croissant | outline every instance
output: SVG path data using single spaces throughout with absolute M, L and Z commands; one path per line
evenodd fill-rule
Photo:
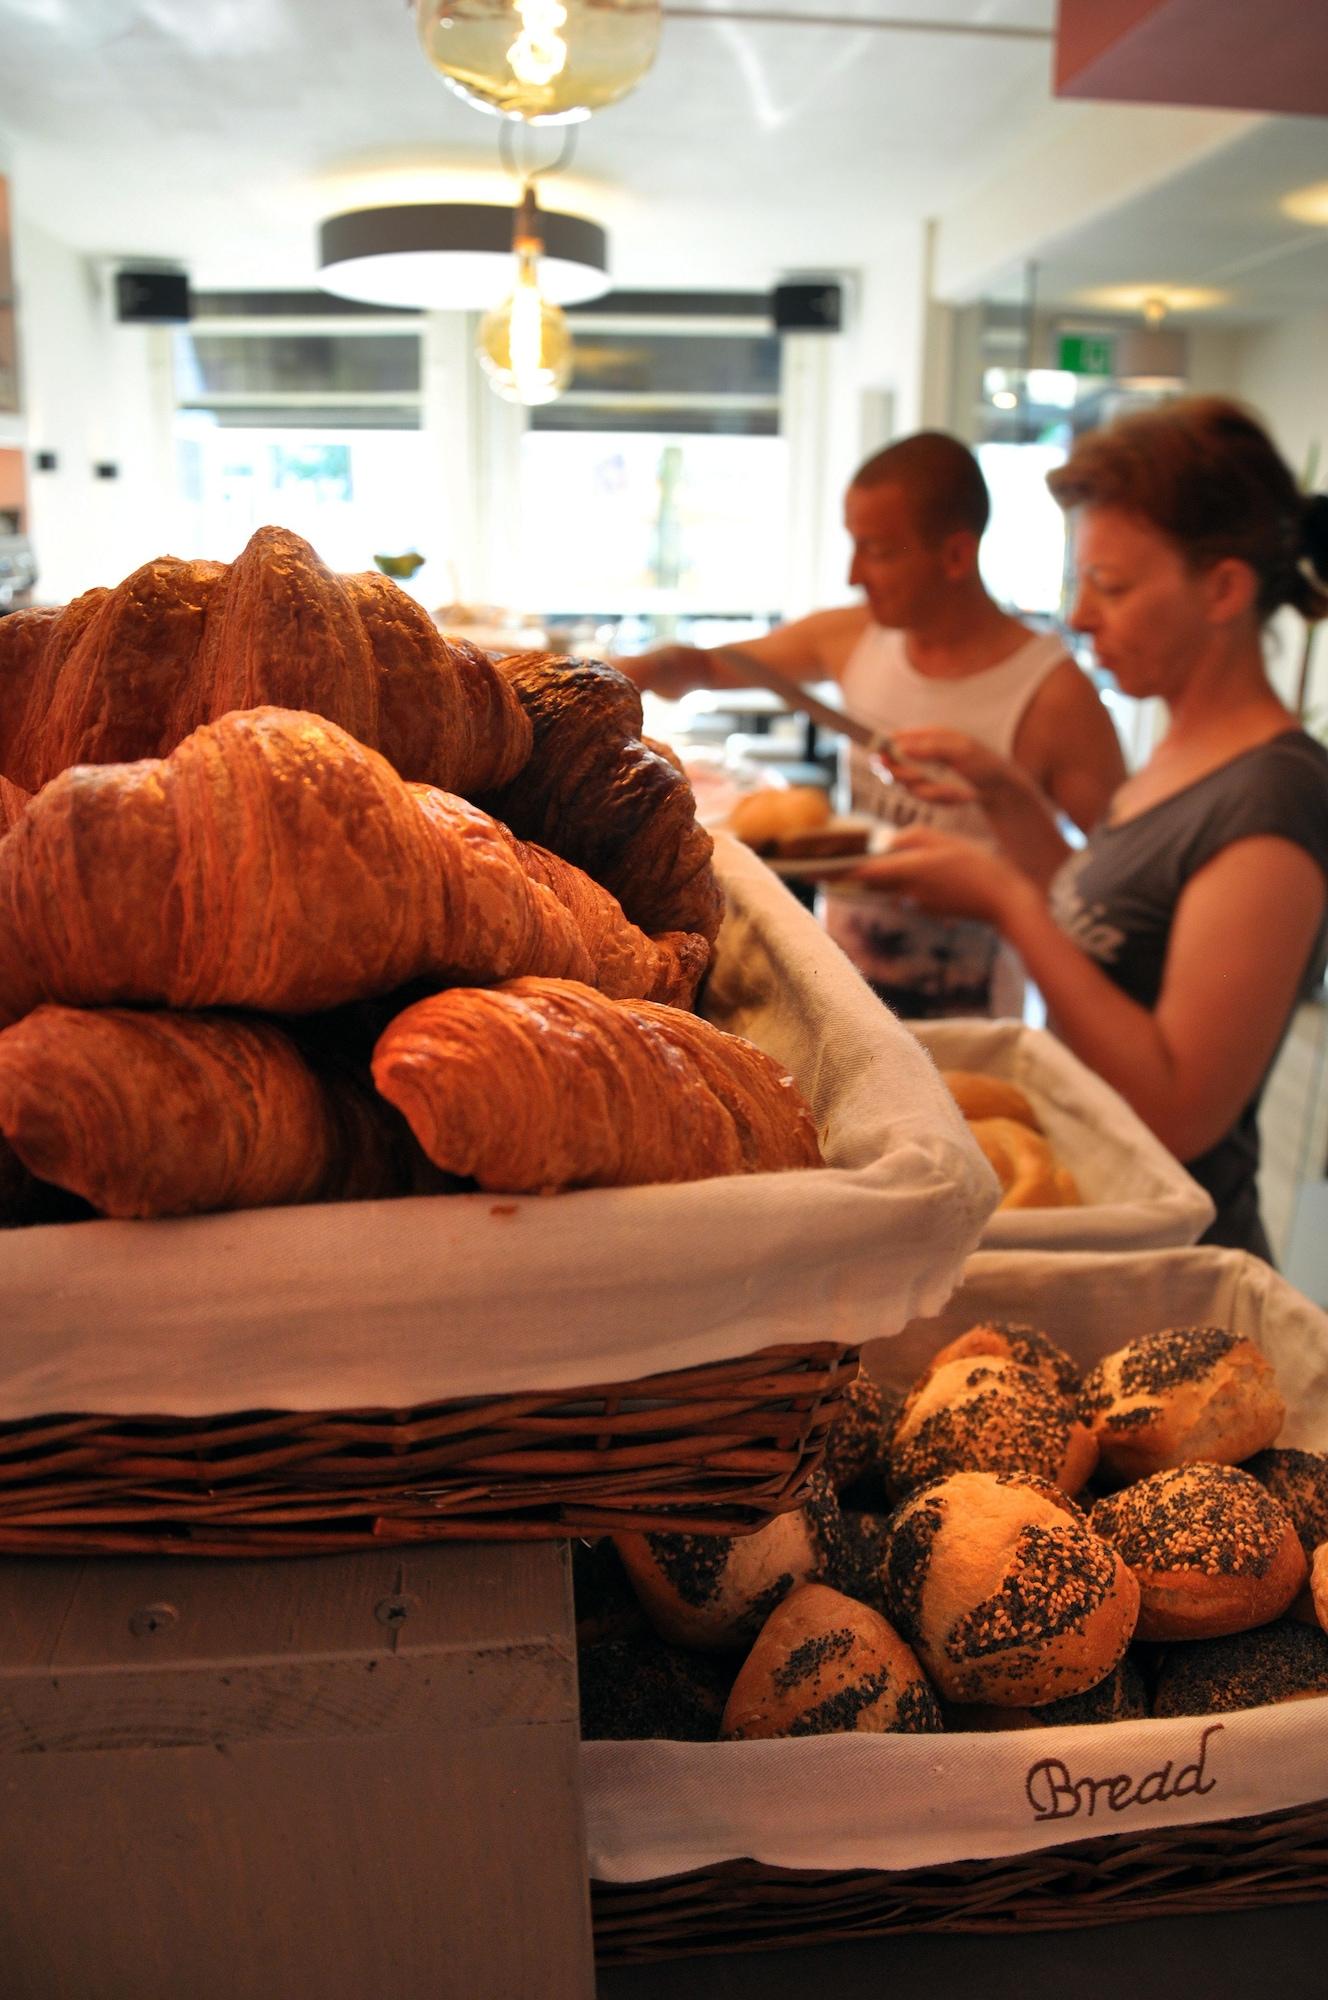
M 638 997 L 691 1009 L 699 983 L 709 965 L 712 948 L 701 933 L 671 932 L 650 939 L 626 919 L 617 900 L 584 871 L 531 841 L 516 843 L 528 875 L 545 886 L 572 915 L 592 960 L 595 988 L 612 998 Z
M 627 919 L 617 901 L 585 872 L 535 844 L 518 840 L 500 821 L 433 787 L 410 785 L 418 806 L 444 831 L 467 819 L 475 834 L 477 848 L 501 841 L 530 880 L 549 892 L 568 913 L 588 955 L 590 970 L 585 975 L 591 984 L 614 997 L 641 997 L 690 1008 L 711 956 L 708 940 L 696 933 L 666 933 L 652 940 Z
M 525 977 L 491 989 L 453 989 L 408 1007 L 388 1025 L 375 1046 L 372 1068 L 377 1090 L 402 1110 L 424 1152 L 438 1166 L 496 1192 L 540 1192 L 576 1187 L 642 1184 L 820 1165 L 814 1122 L 793 1081 L 763 1052 L 696 1016 L 646 1001 L 613 1001 L 578 982 Z
M 1045 1136 L 1011 1116 L 989 1116 L 971 1120 L 968 1127 L 999 1179 L 1003 1191 L 999 1209 L 1079 1205 L 1081 1197 L 1071 1172 L 1057 1162 Z
M 264 527 L 232 565 L 163 557 L 142 567 L 113 589 L 93 589 L 63 608 L 19 611 L 0 621 L 0 773 L 33 791 L 72 764 L 117 762 L 168 754 L 190 731 L 230 711 L 268 704 L 322 714 L 386 757 L 404 776 L 467 794 L 504 785 L 527 761 L 533 733 L 519 702 L 486 657 L 471 646 L 445 641 L 423 609 L 385 576 L 335 576 L 302 538 L 280 527 Z
M 0 776 L 0 838 L 22 817 L 30 795 Z
M 142 1217 L 397 1193 L 407 1185 L 402 1150 L 386 1106 L 344 1087 L 335 1093 L 306 1063 L 289 1037 L 272 1024 L 213 1015 L 41 1006 L 0 1035 L 0 1132 L 33 1175 L 85 1197 L 99 1212 L 116 1217 Z
M 72 768 L 46 786 L 0 846 L 0 1022 L 17 1018 L 42 999 L 85 1005 L 143 1001 L 185 1008 L 232 1006 L 299 1015 L 392 989 L 414 978 L 488 982 L 531 971 L 561 976 L 593 977 L 589 955 L 567 910 L 525 872 L 511 840 L 474 806 L 438 792 L 428 813 L 384 759 L 320 717 L 263 707 L 199 728 L 164 760 Z
M 534 739 L 530 758 L 508 786 L 484 795 L 481 802 L 520 836 L 538 843 L 577 865 L 612 892 L 629 918 L 649 934 L 676 931 L 699 933 L 713 943 L 723 914 L 723 896 L 712 866 L 712 837 L 697 823 L 691 783 L 673 762 L 641 741 L 642 711 L 639 693 L 625 675 L 606 664 L 532 653 L 510 656 L 497 664 L 533 723 Z

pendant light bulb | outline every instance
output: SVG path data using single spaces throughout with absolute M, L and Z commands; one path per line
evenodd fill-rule
M 662 0 L 416 0 L 417 29 L 426 57 L 450 87 L 478 108 L 535 124 L 577 123 L 627 94 L 649 70 L 658 48 Z
M 532 407 L 552 402 L 567 386 L 572 374 L 573 348 L 567 321 L 561 309 L 544 298 L 539 288 L 538 257 L 541 247 L 533 188 L 527 187 L 517 214 L 514 242 L 517 265 L 516 282 L 511 296 L 484 316 L 479 328 L 477 356 L 495 391 L 506 400 Z

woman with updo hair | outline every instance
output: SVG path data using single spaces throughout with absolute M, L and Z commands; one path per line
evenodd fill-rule
M 1168 727 L 1146 764 L 1124 781 L 1082 849 L 1072 851 L 1025 774 L 957 732 L 911 731 L 892 745 L 892 772 L 924 797 L 981 799 L 1002 842 L 999 855 L 918 827 L 898 834 L 887 854 L 863 864 L 862 877 L 936 912 L 992 922 L 1018 951 L 1043 994 L 1055 1032 L 1128 1101 L 1214 1199 L 1217 1218 L 1204 1240 L 1270 1255 L 1257 1204 L 1257 1104 L 1295 1006 L 1323 977 L 1328 896 L 1328 752 L 1302 728 L 1268 681 L 1262 628 L 1285 605 L 1311 620 L 1328 615 L 1328 496 L 1305 496 L 1258 421 L 1235 403 L 1202 397 L 1131 412 L 1083 438 L 1047 483 L 1071 518 L 1077 583 L 1070 618 L 1125 694 L 1164 701 Z

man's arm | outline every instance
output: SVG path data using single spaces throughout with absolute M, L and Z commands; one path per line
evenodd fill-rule
M 1087 832 L 1102 819 L 1113 794 L 1125 779 L 1125 765 L 1113 722 L 1090 679 L 1068 658 L 1050 672 L 1032 698 L 1016 732 L 1012 755 L 1045 794 L 1080 830 Z
M 854 644 L 867 624 L 869 615 L 865 606 L 852 606 L 813 613 L 738 644 L 709 649 L 677 645 L 664 645 L 634 658 L 617 658 L 612 662 L 641 688 L 671 700 L 694 689 L 752 685 L 742 674 L 741 655 L 749 654 L 804 682 L 839 678 Z

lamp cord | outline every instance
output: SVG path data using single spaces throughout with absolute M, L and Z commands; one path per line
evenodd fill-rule
M 499 128 L 499 149 L 501 162 L 505 169 L 527 186 L 539 177 L 564 170 L 571 160 L 575 151 L 576 125 L 565 125 L 559 129 L 560 146 L 554 157 L 542 165 L 531 165 L 530 160 L 532 128 L 525 120 L 503 118 Z

